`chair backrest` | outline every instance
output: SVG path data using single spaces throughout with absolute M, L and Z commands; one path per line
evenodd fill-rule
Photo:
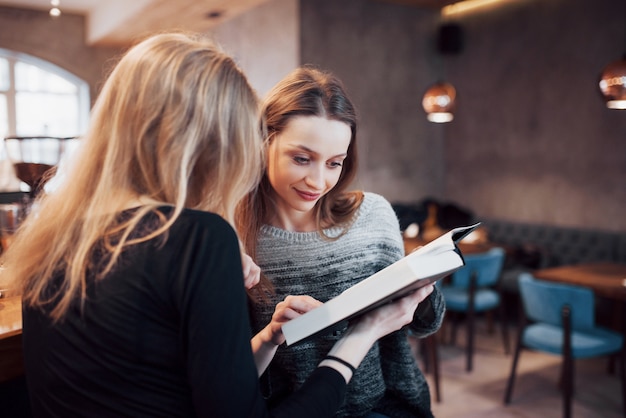
M 482 287 L 491 286 L 497 283 L 501 273 L 505 257 L 505 250 L 499 247 L 495 247 L 486 252 L 482 253 L 464 255 L 465 266 L 453 273 L 451 282 L 454 287 L 468 288 L 472 274 L 476 273 L 476 287 Z
M 557 326 L 562 326 L 561 310 L 564 305 L 569 305 L 571 310 L 570 314 L 572 329 L 584 329 L 595 326 L 594 295 L 592 290 L 585 287 L 545 281 L 536 279 L 529 273 L 520 273 L 519 278 L 519 284 L 523 306 L 527 318 L 536 322 L 548 323 Z

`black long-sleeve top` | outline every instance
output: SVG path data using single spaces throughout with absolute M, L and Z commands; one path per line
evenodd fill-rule
M 260 390 L 250 344 L 251 334 L 237 237 L 230 225 L 217 215 L 200 211 L 184 210 L 164 239 L 155 239 L 134 246 L 124 252 L 114 270 L 103 279 L 88 278 L 88 293 L 82 310 L 77 302 L 60 323 L 53 324 L 45 312 L 27 307 L 23 311 L 23 345 L 26 376 L 34 417 L 123 417 L 197 417 L 331 416 L 343 401 L 346 385 L 340 374 L 333 369 L 321 367 L 312 374 L 306 386 L 272 411 L 268 411 Z M 148 228 L 154 225 L 155 216 L 145 217 L 140 228 Z M 163 213 L 170 213 L 170 209 L 162 208 Z

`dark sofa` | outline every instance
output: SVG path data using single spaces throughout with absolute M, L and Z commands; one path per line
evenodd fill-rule
M 626 232 L 621 233 L 598 230 L 561 227 L 548 225 L 512 222 L 501 220 L 485 219 L 481 221 L 486 228 L 490 241 L 514 247 L 522 247 L 526 246 L 541 253 L 541 262 L 539 267 L 547 267 L 585 262 L 600 261 L 607 261 L 626 262 Z
M 416 222 L 422 227 L 427 220 L 432 217 L 428 210 L 428 205 L 436 205 L 436 224 L 444 230 L 480 221 L 487 233 L 489 241 L 503 246 L 507 254 L 499 284 L 504 300 L 505 313 L 508 318 L 517 320 L 520 307 L 518 279 L 521 272 L 531 272 L 535 269 L 588 262 L 601 262 L 605 261 L 626 263 L 626 231 L 616 232 L 587 228 L 564 227 L 544 224 L 519 222 L 499 219 L 481 218 L 467 209 L 450 202 L 442 202 L 430 198 L 414 204 L 399 203 L 393 204 L 399 219 L 401 228 L 405 228 L 411 223 Z M 612 302 L 602 300 L 596 304 L 599 323 L 611 324 Z
M 479 221 L 487 232 L 490 241 L 505 247 L 507 255 L 501 282 L 504 291 L 517 293 L 517 277 L 520 272 L 555 266 L 600 261 L 608 261 L 626 263 L 626 231 L 620 232 L 557 226 L 535 223 L 527 223 L 498 219 L 482 218 L 466 208 L 461 207 L 452 202 L 444 202 L 429 198 L 415 204 L 397 203 L 392 204 L 398 216 L 401 228 L 405 228 L 414 221 L 421 226 L 429 216 L 428 205 L 436 205 L 436 224 L 445 230 Z
M 534 269 L 587 262 L 606 261 L 626 263 L 626 232 L 618 232 L 517 222 L 493 219 L 479 219 L 485 227 L 490 241 L 501 244 L 509 249 L 507 261 L 502 279 L 502 285 L 505 291 L 517 291 L 517 277 L 521 271 L 529 271 Z

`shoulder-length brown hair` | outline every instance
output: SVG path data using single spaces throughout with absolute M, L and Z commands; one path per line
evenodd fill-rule
M 351 140 L 338 182 L 335 187 L 320 199 L 314 208 L 318 232 L 327 239 L 332 239 L 324 234 L 324 229 L 337 226 L 348 227 L 363 198 L 363 193 L 359 191 L 351 192 L 347 190 L 356 176 L 357 168 L 357 117 L 355 108 L 348 96 L 342 82 L 332 74 L 311 66 L 303 66 L 291 72 L 272 89 L 262 104 L 261 112 L 266 124 L 267 134 L 265 141 L 266 148 L 276 135 L 282 132 L 292 118 L 299 116 L 315 116 L 343 122 L 349 126 L 351 131 Z M 265 172 L 258 187 L 243 200 L 238 209 L 237 224 L 239 232 L 248 254 L 255 258 L 257 241 L 261 225 L 267 221 L 275 206 L 272 200 L 272 187 Z M 262 275 L 261 281 L 253 293 L 259 295 L 271 289 L 271 283 Z

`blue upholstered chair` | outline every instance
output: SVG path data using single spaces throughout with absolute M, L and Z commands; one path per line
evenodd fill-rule
M 497 287 L 506 255 L 502 248 L 496 247 L 484 253 L 464 255 L 465 266 L 452 274 L 450 284 L 442 284 L 440 288 L 445 299 L 447 312 L 451 314 L 452 323 L 451 338 L 453 344 L 455 340 L 458 316 L 464 314 L 467 325 L 466 370 L 471 372 L 474 346 L 474 337 L 475 317 L 477 313 L 490 312 L 499 309 L 500 320 L 502 327 L 502 333 L 505 352 L 509 352 L 508 335 L 500 293 Z
M 563 417 L 570 417 L 574 377 L 574 359 L 612 355 L 616 353 L 621 355 L 620 369 L 624 407 L 624 414 L 626 418 L 626 352 L 623 334 L 595 325 L 595 301 L 593 291 L 584 287 L 538 280 L 528 273 L 521 273 L 519 279 L 523 310 L 523 317 L 505 395 L 504 404 L 510 404 L 517 365 L 521 349 L 531 349 L 551 354 L 563 356 L 560 381 L 563 392 Z

